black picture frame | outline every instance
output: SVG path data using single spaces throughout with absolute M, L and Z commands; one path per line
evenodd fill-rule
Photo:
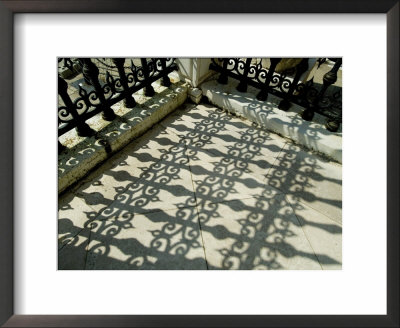
M 331 327 L 335 326 L 368 327 L 399 327 L 399 206 L 399 34 L 399 0 L 273 0 L 269 1 L 249 0 L 208 0 L 196 1 L 174 0 L 139 0 L 135 1 L 111 0 L 76 1 L 72 0 L 40 0 L 34 1 L 0 0 L 0 63 L 2 64 L 0 78 L 0 145 L 2 152 L 0 159 L 0 201 L 2 212 L 0 223 L 0 323 L 6 327 L 114 327 L 165 326 L 188 327 L 202 326 L 291 327 Z M 14 306 L 13 288 L 14 282 L 13 259 L 13 217 L 14 201 L 18 196 L 14 194 L 13 134 L 19 132 L 9 123 L 13 121 L 13 42 L 14 14 L 19 13 L 122 13 L 294 13 L 385 13 L 387 18 L 387 315 L 373 315 L 361 316 L 355 315 L 277 316 L 273 315 L 263 316 L 201 316 L 197 315 L 193 316 L 136 316 L 40 315 L 14 315 Z

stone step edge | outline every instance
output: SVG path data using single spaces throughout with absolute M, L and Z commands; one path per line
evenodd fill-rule
M 298 144 L 321 155 L 337 162 L 342 163 L 342 135 L 341 131 L 334 133 L 327 130 L 324 125 L 325 118 L 316 113 L 313 121 L 309 122 L 302 119 L 300 113 L 304 110 L 300 106 L 292 105 L 288 112 L 281 111 L 278 106 L 280 98 L 270 95 L 267 102 L 263 102 L 256 99 L 257 89 L 249 87 L 247 93 L 241 93 L 236 90 L 237 82 L 231 81 L 226 85 L 221 85 L 216 80 L 211 80 L 200 85 L 203 95 L 207 97 L 208 101 L 212 104 L 234 114 L 245 118 L 260 125 L 270 131 L 289 139 Z
M 153 96 L 148 107 L 143 106 L 139 118 L 138 112 L 133 110 L 115 119 L 103 129 L 92 136 L 87 138 L 74 147 L 65 149 L 58 157 L 58 193 L 60 194 L 87 175 L 87 174 L 129 143 L 142 135 L 156 124 L 186 101 L 188 92 L 188 86 L 186 83 L 178 82 L 162 92 Z

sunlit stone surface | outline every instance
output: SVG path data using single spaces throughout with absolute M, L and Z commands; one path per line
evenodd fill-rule
M 268 269 L 309 270 L 342 269 L 342 168 L 340 164 L 327 161 L 272 133 L 268 132 L 249 122 L 226 113 L 212 106 L 187 104 L 174 112 L 139 139 L 129 145 L 110 159 L 76 186 L 60 197 L 58 233 L 59 247 L 59 269 L 142 269 L 147 270 Z

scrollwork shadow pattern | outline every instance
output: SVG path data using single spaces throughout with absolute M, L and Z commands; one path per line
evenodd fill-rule
M 163 141 L 159 138 L 160 156 L 152 158 L 141 155 L 145 162 L 139 175 L 135 178 L 130 171 L 138 168 L 124 165 L 135 152 L 120 160 L 120 180 L 129 182 L 120 188 L 110 202 L 104 202 L 104 198 L 98 197 L 101 208 L 88 213 L 84 226 L 79 228 L 68 222 L 66 231 L 62 231 L 63 238 L 69 238 L 70 242 L 63 247 L 82 247 L 76 231 L 88 231 L 90 236 L 85 241 L 85 269 L 285 269 L 299 259 L 312 268 L 319 268 L 324 265 L 340 265 L 340 260 L 324 253 L 314 253 L 308 245 L 292 242 L 299 239 L 305 227 L 311 227 L 332 235 L 341 235 L 341 226 L 332 221 L 332 224 L 317 223 L 302 214 L 307 204 L 324 203 L 340 210 L 342 202 L 311 191 L 315 182 L 327 181 L 336 186 L 341 185 L 341 179 L 337 177 L 326 178 L 321 171 L 322 162 L 306 152 L 301 153 L 290 144 L 276 145 L 271 134 L 254 124 L 249 126 L 220 110 L 205 106 L 204 110 L 182 110 L 168 118 L 165 124 L 167 133 Z M 256 164 L 265 169 L 264 180 L 257 170 Z M 168 139 L 168 133 L 173 133 L 179 140 Z M 102 173 L 115 176 L 115 172 L 108 170 Z M 270 157 L 263 157 L 267 151 L 271 152 Z M 286 192 L 290 192 L 291 198 L 287 197 Z M 86 235 L 79 233 L 82 239 Z

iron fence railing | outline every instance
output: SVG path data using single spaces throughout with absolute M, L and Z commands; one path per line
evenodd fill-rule
M 94 132 L 85 121 L 99 113 L 102 113 L 102 117 L 109 122 L 114 119 L 116 115 L 111 107 L 118 102 L 123 100 L 126 107 L 131 108 L 135 107 L 136 102 L 132 94 L 143 89 L 146 96 L 153 96 L 155 92 L 151 84 L 156 81 L 161 79 L 162 85 L 169 87 L 171 83 L 168 74 L 177 69 L 174 59 L 170 58 L 141 58 L 136 60 L 132 60 L 125 66 L 126 58 L 111 58 L 112 66 L 105 64 L 101 68 L 106 70 L 104 81 L 99 78 L 99 67 L 90 58 L 60 58 L 58 60 L 60 64 L 72 71 L 78 70 L 82 73 L 85 83 L 79 85 L 77 94 L 73 96 L 68 92 L 69 84 L 65 79 L 58 75 L 58 92 L 59 96 L 58 115 L 58 137 L 75 128 L 79 136 L 92 136 Z M 59 142 L 60 149 L 64 148 Z
M 309 64 L 310 58 L 301 58 L 296 61 L 296 65 L 284 70 L 278 72 L 277 67 L 283 62 L 281 58 L 270 58 L 270 63 L 268 69 L 262 64 L 262 60 L 258 60 L 254 58 L 223 58 L 219 59 L 213 59 L 209 68 L 220 73 L 218 82 L 222 84 L 227 84 L 229 77 L 239 81 L 237 88 L 238 92 L 246 92 L 248 85 L 252 86 L 258 89 L 257 99 L 261 101 L 267 100 L 268 94 L 272 94 L 282 98 L 278 106 L 282 110 L 286 111 L 290 108 L 291 103 L 295 103 L 305 108 L 302 114 L 303 119 L 310 121 L 313 117 L 315 112 L 322 114 L 328 118 L 326 126 L 329 131 L 337 131 L 342 121 L 342 115 L 341 86 L 328 94 L 327 89 L 337 81 L 337 74 L 342 62 L 342 58 L 330 58 L 334 63 L 332 68 L 324 75 L 322 84 L 318 85 L 314 82 L 314 78 L 304 82 L 300 80 L 309 69 Z M 326 58 L 317 59 L 318 67 L 326 61 Z

